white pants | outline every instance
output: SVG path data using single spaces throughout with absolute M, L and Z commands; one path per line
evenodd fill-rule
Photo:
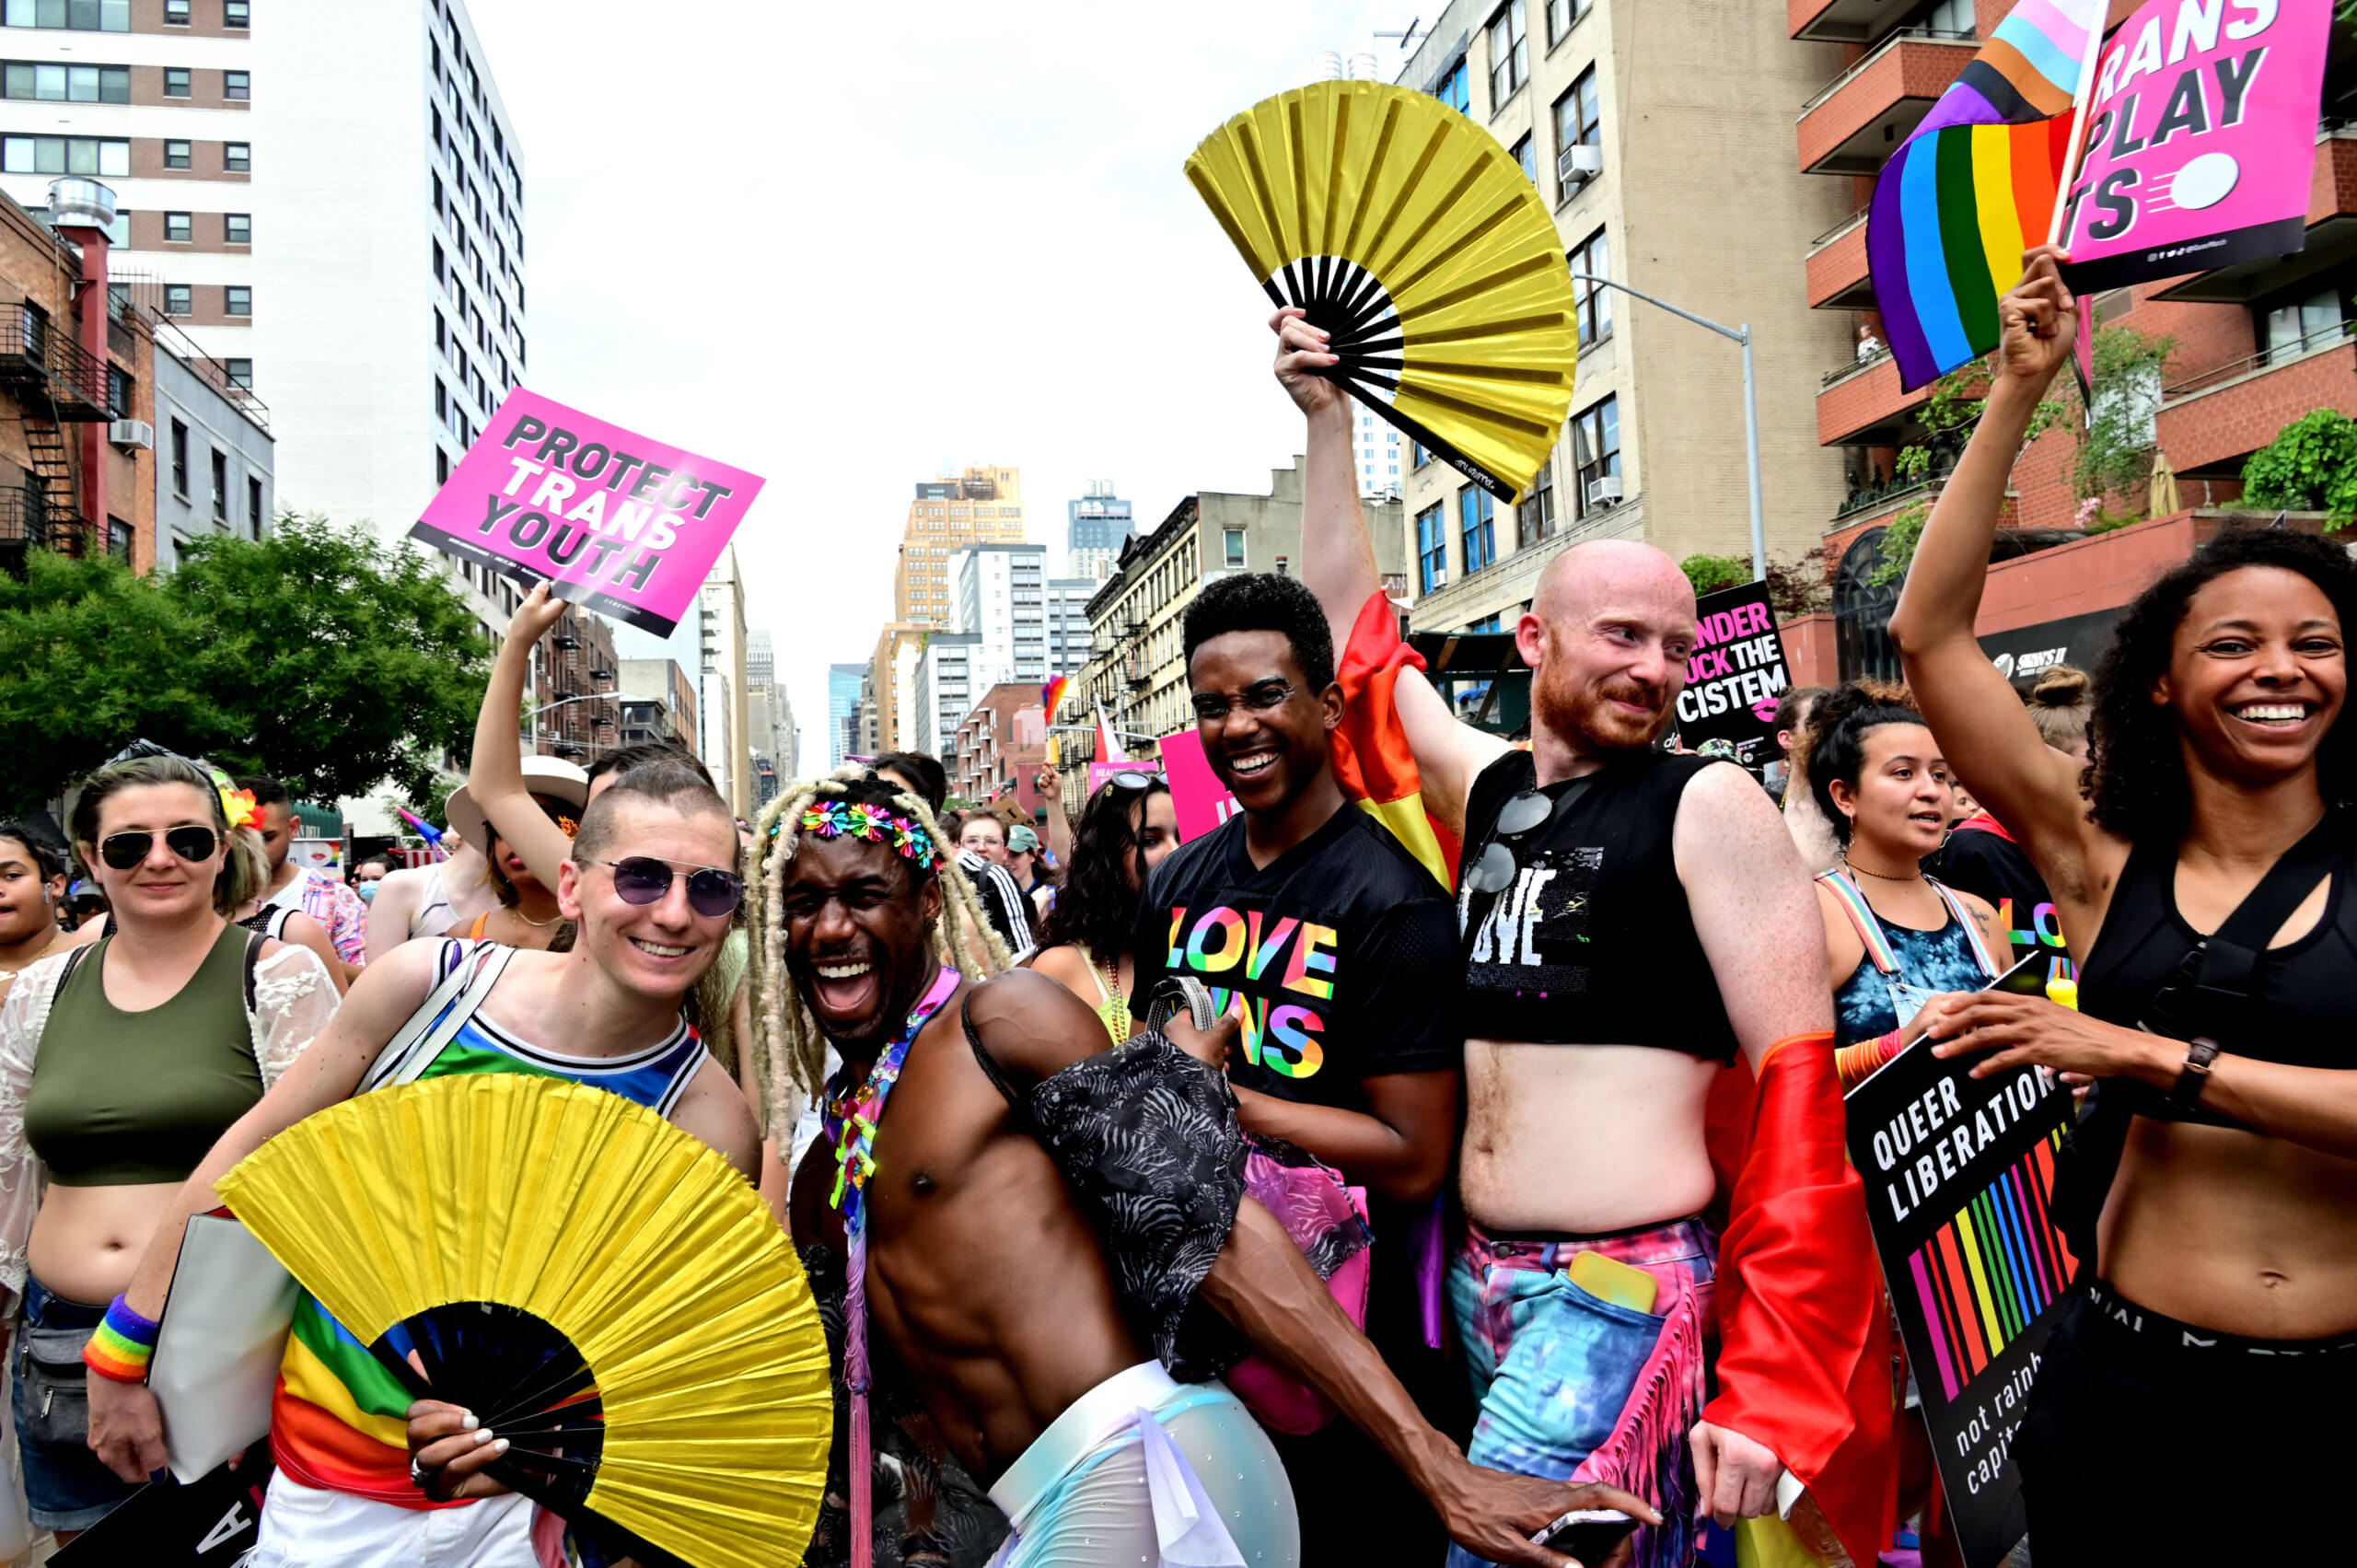
M 530 1538 L 535 1505 L 522 1496 L 509 1495 L 478 1501 L 464 1507 L 423 1511 L 303 1486 L 281 1472 L 273 1475 L 262 1509 L 258 1547 L 246 1560 L 246 1568 L 538 1568 L 539 1559 Z

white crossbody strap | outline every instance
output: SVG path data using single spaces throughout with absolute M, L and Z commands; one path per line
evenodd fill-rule
M 360 1092 L 414 1082 L 488 996 L 516 949 L 503 944 L 480 943 L 459 961 L 382 1051 L 363 1081 Z

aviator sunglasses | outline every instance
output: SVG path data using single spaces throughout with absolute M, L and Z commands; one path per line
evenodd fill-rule
M 148 857 L 157 835 L 146 831 L 124 831 L 107 836 L 99 844 L 100 858 L 112 869 L 129 872 Z M 192 864 L 206 861 L 215 854 L 219 839 L 210 827 L 188 825 L 168 829 L 161 836 L 168 848 L 181 860 Z
M 1500 810 L 1490 842 L 1464 877 L 1465 886 L 1475 892 L 1493 894 L 1504 891 L 1513 882 L 1520 867 L 1520 845 L 1509 846 L 1509 841 L 1521 840 L 1563 815 L 1594 782 L 1594 774 L 1573 781 L 1560 797 L 1552 798 L 1535 786 L 1511 798 Z
M 688 904 L 696 914 L 709 918 L 732 914 L 742 901 L 743 881 L 734 873 L 717 868 L 698 866 L 680 870 L 666 861 L 648 856 L 631 856 L 617 860 L 601 860 L 595 862 L 611 868 L 615 890 L 625 902 L 636 906 L 653 905 L 664 899 L 675 877 L 686 877 Z

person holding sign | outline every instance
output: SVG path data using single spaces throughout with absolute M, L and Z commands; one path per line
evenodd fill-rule
M 1771 802 L 1740 767 L 1654 749 L 1673 720 L 1698 638 L 1694 591 L 1668 555 L 1637 541 L 1595 540 L 1561 552 L 1546 567 L 1515 638 L 1532 676 L 1528 751 L 1459 723 L 1398 642 L 1357 499 L 1349 398 L 1323 374 L 1338 363 L 1323 331 L 1289 308 L 1275 315 L 1277 379 L 1307 420 L 1301 580 L 1318 595 L 1347 667 L 1387 661 L 1395 673 L 1383 741 L 1404 737 L 1423 812 L 1457 840 L 1468 1114 L 1458 1171 L 1469 1237 L 1451 1267 L 1447 1293 L 1481 1406 L 1471 1458 L 1533 1475 L 1648 1476 L 1671 1526 L 1638 1537 L 1642 1562 L 1684 1562 L 1697 1512 L 1770 1534 L 1787 1470 L 1808 1494 L 1788 1511 L 1815 1539 L 1837 1534 L 1853 1560 L 1871 1561 L 1888 1521 L 1880 1472 L 1849 1463 L 1844 1445 L 1887 1442 L 1891 1401 L 1862 1186 L 1846 1159 L 1831 1041 L 1831 993 L 1807 875 Z M 1727 1157 L 1729 1220 L 1716 1237 L 1701 1216 L 1720 1190 L 1716 1154 Z M 1716 1399 L 1703 1400 L 1705 1345 L 1718 1338 Z
M 1836 1060 L 1844 1087 L 1853 1086 L 1919 1036 L 1908 1027 L 1933 994 L 1972 989 L 2010 965 L 2010 949 L 1991 907 L 1980 898 L 1948 888 L 1924 875 L 1920 863 L 1938 849 L 1945 830 L 1952 774 L 1921 714 L 1901 700 L 1850 684 L 1823 698 L 1815 710 L 1806 748 L 1809 787 L 1840 845 L 1837 863 L 1816 878 L 1834 990 Z
M 2186 1561 L 2189 1457 L 2233 1452 L 2223 1481 L 2239 1504 L 2214 1520 L 2223 1554 L 2249 1562 L 2301 1561 L 2340 1524 L 2322 1512 L 2341 1479 L 2345 1413 L 2357 1398 L 2357 842 L 2343 805 L 2357 789 L 2357 732 L 2345 723 L 2347 630 L 2357 618 L 2357 568 L 2338 544 L 2293 532 L 2253 528 L 2223 534 L 2154 584 L 2126 611 L 2095 679 L 2093 772 L 2049 746 L 1972 635 L 1992 532 L 2032 411 L 2072 349 L 2079 307 L 2057 270 L 2064 252 L 2040 246 L 2001 308 L 2003 331 L 1983 414 L 1925 529 L 1890 629 L 1925 715 L 1956 749 L 1975 795 L 2014 832 L 2048 884 L 2080 969 L 2079 1013 L 2034 998 L 1985 993 L 1933 1000 L 1923 1018 L 1941 1053 L 1988 1052 L 1980 1077 L 2035 1065 L 2096 1080 L 2056 1199 L 2084 1287 L 2056 1327 L 2014 1446 L 2041 1563 Z

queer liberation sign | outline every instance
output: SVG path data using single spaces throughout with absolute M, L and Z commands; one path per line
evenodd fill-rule
M 2062 241 L 2073 259 L 2063 271 L 2072 286 L 2082 293 L 2300 251 L 2304 245 L 2332 0 L 2150 0 L 2126 20 L 2103 50 L 2088 107 L 2083 161 L 2070 189 Z
M 437 550 L 529 584 L 549 583 L 553 596 L 666 637 L 687 613 L 711 568 L 765 482 L 750 473 L 639 436 L 519 388 L 508 395 L 410 533 Z
M 1775 711 L 1791 682 L 1766 584 L 1754 582 L 1703 596 L 1698 600 L 1697 640 L 1689 664 L 1688 685 L 1678 700 L 1678 729 L 1681 744 L 1705 755 L 1722 756 L 1755 770 L 1774 758 Z
M 1845 1101 L 1849 1153 L 1865 1185 L 1871 1225 L 1967 1568 L 1990 1568 L 2003 1560 L 2027 1528 L 2011 1445 L 2026 1411 L 2026 1398 L 2075 1264 L 2049 1215 L 2056 1150 L 2071 1118 L 2073 1097 L 2030 1066 L 1981 1081 L 1968 1075 L 1979 1055 L 1941 1060 L 1920 1041 L 1850 1092 Z

